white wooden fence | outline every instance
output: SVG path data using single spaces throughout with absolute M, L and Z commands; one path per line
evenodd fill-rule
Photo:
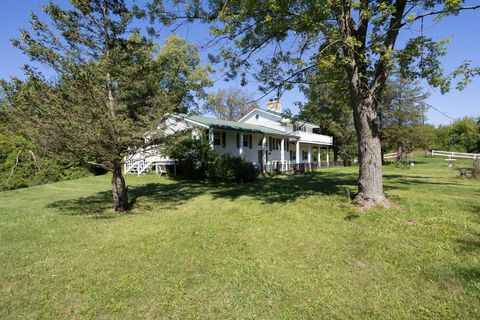
M 386 154 L 383 155 L 384 159 L 395 158 L 397 157 L 397 153 L 395 151 L 394 153 L 390 153 Z
M 446 151 L 432 150 L 431 155 L 434 156 L 438 156 L 445 157 L 449 159 L 461 158 L 470 159 L 477 160 L 475 159 L 480 159 L 480 154 L 472 153 L 466 153 L 456 152 Z

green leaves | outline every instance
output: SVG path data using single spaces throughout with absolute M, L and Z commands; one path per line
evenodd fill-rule
M 173 36 L 165 39 L 165 45 L 160 48 L 133 23 L 135 19 L 145 18 L 147 10 L 136 6 L 128 6 L 125 1 L 109 0 L 74 0 L 70 9 L 64 9 L 52 2 L 43 8 L 49 19 L 48 23 L 41 21 L 37 15 L 31 15 L 31 30 L 22 32 L 22 37 L 13 43 L 32 59 L 53 68 L 57 77 L 52 81 L 46 81 L 35 69 L 27 67 L 29 78 L 12 90 L 13 103 L 18 112 L 21 129 L 47 153 L 54 155 L 67 154 L 83 161 L 94 162 L 107 169 L 112 169 L 113 163 L 121 162 L 127 153 L 143 148 L 152 143 L 153 139 L 145 139 L 145 134 L 156 129 L 163 116 L 169 112 L 185 112 L 197 106 L 199 99 L 205 97 L 204 87 L 211 85 L 209 66 L 201 66 L 197 48 L 178 37 Z
M 205 107 L 206 111 L 213 113 L 217 118 L 226 120 L 237 121 L 249 112 L 258 106 L 256 102 L 252 102 L 253 99 L 251 94 L 240 89 L 221 89 L 214 93 L 209 95 L 207 99 Z

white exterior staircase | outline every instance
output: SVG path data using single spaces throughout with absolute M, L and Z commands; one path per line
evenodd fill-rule
M 174 165 L 174 172 L 176 171 L 175 164 L 175 160 L 169 158 L 165 156 L 159 155 L 157 150 L 152 149 L 148 151 L 140 152 L 136 153 L 124 159 L 124 174 L 135 174 L 139 175 L 147 173 L 153 169 L 158 173 L 160 166 L 169 165 Z

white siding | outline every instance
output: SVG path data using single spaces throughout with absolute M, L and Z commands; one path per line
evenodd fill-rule
M 281 118 L 277 116 L 273 115 L 270 115 L 264 112 L 257 110 L 256 110 L 241 121 L 244 123 L 252 124 L 256 125 L 260 125 L 274 129 L 286 132 L 287 130 L 291 131 L 291 127 L 289 128 L 280 122 Z M 258 114 L 258 118 L 257 120 L 257 116 Z
M 214 132 L 220 132 L 224 131 L 226 135 L 226 144 L 224 148 L 222 144 L 214 146 L 214 150 L 219 154 L 229 154 L 233 156 L 239 156 L 239 150 L 237 147 L 237 133 L 240 132 L 223 130 L 219 129 L 215 129 Z M 254 162 L 258 164 L 258 151 L 261 150 L 261 146 L 258 145 L 259 141 L 262 139 L 263 135 L 254 133 L 243 133 L 244 139 L 248 139 L 247 135 L 252 134 L 252 149 L 248 146 L 243 148 L 243 158 L 250 162 Z

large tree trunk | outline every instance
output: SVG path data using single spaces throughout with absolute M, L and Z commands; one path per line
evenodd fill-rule
M 127 190 L 124 178 L 122 174 L 121 167 L 121 163 L 115 162 L 113 166 L 112 185 L 112 190 L 114 207 L 114 211 L 119 212 L 123 212 L 128 210 L 128 197 Z
M 367 98 L 357 101 L 353 107 L 355 124 L 358 142 L 359 160 L 359 170 L 358 193 L 353 201 L 361 207 L 366 208 L 377 206 L 389 207 L 389 203 L 384 194 L 383 186 L 382 167 L 381 145 L 379 135 L 378 125 L 372 99 Z

